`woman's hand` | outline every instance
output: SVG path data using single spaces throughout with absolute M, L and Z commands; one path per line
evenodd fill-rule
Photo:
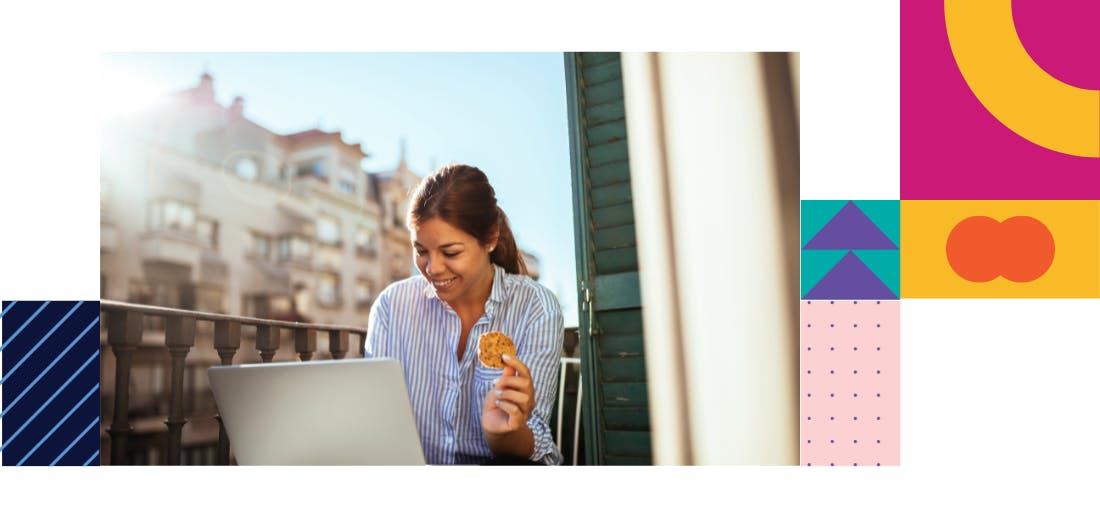
M 533 448 L 533 437 L 526 424 L 535 406 L 534 387 L 528 367 L 514 356 L 502 355 L 505 366 L 503 375 L 489 391 L 484 399 L 481 422 L 484 435 L 491 449 L 496 453 L 507 453 L 526 457 Z

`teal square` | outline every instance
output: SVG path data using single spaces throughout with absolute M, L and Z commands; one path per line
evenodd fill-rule
M 800 298 L 861 299 L 898 299 L 900 294 L 900 200 L 802 200 L 800 224 Z M 824 236 L 813 244 L 820 248 L 823 242 L 829 243 L 826 249 L 805 249 L 819 233 Z M 867 242 L 878 243 L 874 249 L 859 246 Z M 849 204 L 853 204 L 842 218 L 836 218 Z M 851 247 L 841 246 L 850 237 Z M 810 297 L 820 283 L 822 287 Z

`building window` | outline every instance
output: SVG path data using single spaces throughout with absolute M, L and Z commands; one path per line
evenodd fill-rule
M 199 311 L 227 314 L 225 290 L 218 286 L 204 285 L 202 286 L 197 286 L 195 290 L 195 309 Z
M 258 318 L 270 318 L 272 314 L 273 297 L 266 295 L 247 295 L 243 297 L 242 312 L 243 316 L 250 316 Z
M 320 216 L 317 221 L 317 236 L 318 240 L 321 244 L 337 246 L 341 244 L 341 231 L 339 222 L 336 218 L 329 216 Z
M 263 234 L 256 232 L 250 232 L 249 237 L 249 247 L 248 252 L 251 256 L 265 260 L 270 258 L 271 248 L 271 238 Z
M 373 232 L 368 228 L 364 226 L 360 226 L 356 229 L 355 238 L 355 245 L 357 253 L 364 255 L 374 255 L 376 252 L 373 236 Z
M 364 308 L 369 307 L 372 299 L 373 293 L 372 285 L 370 281 L 365 279 L 358 279 L 356 286 L 356 292 L 355 297 L 357 308 Z
M 236 165 L 232 168 L 237 172 L 237 176 L 242 179 L 252 181 L 258 176 L 260 176 L 260 167 L 253 158 L 246 156 L 238 160 Z
M 356 185 L 357 175 L 355 169 L 347 166 L 344 166 L 341 170 L 340 180 L 338 186 L 338 190 L 342 193 L 355 196 L 356 192 Z
M 212 219 L 206 218 L 199 218 L 197 222 L 197 231 L 199 239 L 206 247 L 217 250 L 218 246 L 218 222 Z
M 150 229 L 155 230 L 172 230 L 186 232 L 194 232 L 196 223 L 196 211 L 194 206 L 173 200 L 163 200 L 153 203 L 150 210 Z
M 255 160 L 248 157 L 244 157 L 237 161 L 235 168 L 237 176 L 248 181 L 252 181 L 256 179 L 258 175 L 258 166 Z
M 153 303 L 153 290 L 151 284 L 142 279 L 130 279 L 130 283 L 128 289 L 127 301 L 132 303 L 149 305 Z
M 394 227 L 399 228 L 402 226 L 402 222 L 401 213 L 397 202 L 392 202 L 391 205 L 392 222 Z
M 312 177 L 322 179 L 327 179 L 327 172 L 325 171 L 323 159 L 316 159 L 308 162 L 300 163 L 296 168 L 296 176 L 301 177 Z
M 317 293 L 319 302 L 324 305 L 329 306 L 336 306 L 340 304 L 339 295 L 339 275 L 334 273 L 326 273 L 320 273 Z
M 302 236 L 296 235 L 285 235 L 280 237 L 279 242 L 278 257 L 280 261 L 291 261 L 308 262 L 312 252 L 310 242 Z

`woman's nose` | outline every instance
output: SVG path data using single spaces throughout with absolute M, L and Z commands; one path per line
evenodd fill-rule
M 425 268 L 429 275 L 434 276 L 442 274 L 445 272 L 445 268 L 443 266 L 442 261 L 437 258 L 433 259 L 430 254 Z

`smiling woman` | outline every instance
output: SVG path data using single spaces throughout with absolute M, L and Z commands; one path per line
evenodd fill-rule
M 562 459 L 548 426 L 557 388 L 556 371 L 563 341 L 563 317 L 554 293 L 529 278 L 503 211 L 497 206 L 495 193 L 484 173 L 473 166 L 449 165 L 424 178 L 414 193 L 407 220 L 420 276 L 398 282 L 385 289 L 371 310 L 366 345 L 366 356 L 399 358 L 403 367 L 425 457 L 430 464 L 484 464 L 517 463 L 560 464 Z M 516 346 L 515 356 L 503 355 L 504 368 L 494 368 L 477 361 L 476 347 L 479 335 L 495 331 L 510 337 Z

